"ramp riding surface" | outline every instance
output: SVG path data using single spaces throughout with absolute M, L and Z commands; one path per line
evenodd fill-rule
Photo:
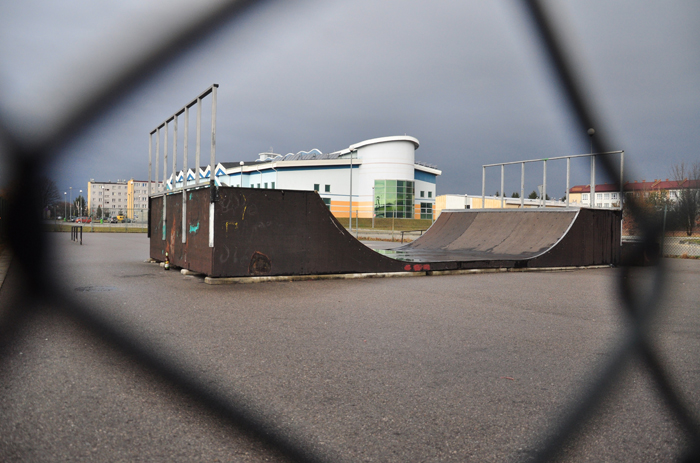
M 338 222 L 316 192 L 218 187 L 214 196 L 208 187 L 151 197 L 149 234 L 151 238 L 150 254 L 153 259 L 163 261 L 167 252 L 172 265 L 216 277 L 275 275 L 298 275 L 449 270 L 484 268 L 557 267 L 614 264 L 619 263 L 620 245 L 620 211 L 593 209 L 544 210 L 540 209 L 444 211 L 432 227 L 418 240 L 400 248 L 379 253 L 363 245 Z M 209 214 L 213 208 L 213 221 Z
M 480 210 L 448 211 L 443 212 L 436 223 L 422 236 L 412 243 L 386 254 L 396 258 L 418 259 L 428 261 L 476 260 L 516 260 L 531 259 L 550 250 L 560 240 L 564 237 L 575 221 L 579 210 L 499 210 Z

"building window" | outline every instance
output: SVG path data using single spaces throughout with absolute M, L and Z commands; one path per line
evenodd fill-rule
M 428 191 L 428 198 L 432 198 L 432 191 Z
M 330 193 L 331 190 L 330 185 L 325 185 L 325 191 L 326 193 Z
M 275 182 L 271 182 L 271 188 L 274 189 L 275 189 Z
M 331 199 L 329 198 L 322 198 L 325 205 L 330 209 L 331 207 Z
M 582 201 L 588 201 L 589 197 L 589 195 L 587 194 L 582 194 Z
M 261 186 L 261 185 L 259 182 L 257 185 L 257 188 L 260 188 Z
M 611 195 L 611 199 L 615 200 L 618 199 L 618 193 L 612 193 Z
M 605 193 L 603 196 L 604 201 L 605 200 L 609 200 L 610 199 L 610 195 L 609 193 Z
M 376 217 L 413 218 L 414 198 L 414 182 L 402 180 L 375 180 L 375 188 L 374 209 Z
M 320 185 L 318 184 L 314 184 L 313 190 L 316 192 L 319 192 L 320 190 Z
M 602 200 L 602 195 L 603 197 L 602 193 L 596 193 L 596 200 Z
M 420 197 L 423 198 L 425 197 L 425 191 L 421 191 L 420 193 Z
M 433 214 L 433 210 L 432 203 L 420 203 L 420 217 L 421 219 L 425 219 L 432 220 Z
M 264 188 L 267 189 L 268 189 L 268 184 L 266 181 L 264 184 Z

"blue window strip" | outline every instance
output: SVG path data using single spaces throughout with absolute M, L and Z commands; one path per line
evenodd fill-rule
M 417 170 L 414 170 L 414 176 L 415 180 L 423 181 L 424 182 L 429 183 L 436 184 L 436 180 L 437 176 L 435 174 L 431 174 L 423 171 Z

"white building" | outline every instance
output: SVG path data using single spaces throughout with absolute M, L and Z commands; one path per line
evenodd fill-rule
M 525 208 L 565 208 L 567 204 L 563 201 L 549 199 L 545 201 L 538 199 L 532 199 L 524 198 L 521 202 L 520 198 L 493 196 L 489 196 L 471 195 L 447 194 L 436 197 L 436 213 L 435 218 L 437 219 L 442 211 L 447 210 L 478 209 L 484 208 L 489 209 L 498 209 L 503 208 L 512 209 L 524 207 Z M 574 204 L 570 204 L 570 207 L 581 207 Z
M 436 194 L 436 178 L 442 173 L 435 166 L 415 161 L 415 151 L 419 146 L 419 140 L 409 136 L 394 136 L 367 140 L 333 153 L 324 154 L 317 150 L 284 155 L 262 152 L 258 160 L 251 162 L 222 162 L 217 164 L 215 177 L 217 185 L 263 189 L 316 190 L 336 217 L 348 217 L 351 207 L 353 217 L 371 218 L 373 213 L 378 217 L 415 218 L 433 219 Z M 207 182 L 211 173 L 209 166 L 199 169 L 199 178 Z M 187 185 L 194 185 L 195 173 L 193 169 L 189 169 L 187 176 Z M 184 172 L 177 173 L 176 188 L 182 187 Z M 167 182 L 167 188 L 172 190 L 172 175 Z M 352 189 L 352 206 L 349 200 Z

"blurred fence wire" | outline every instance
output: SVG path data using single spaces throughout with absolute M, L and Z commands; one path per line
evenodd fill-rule
M 114 103 L 187 49 L 229 22 L 240 17 L 255 1 L 228 1 L 196 19 L 146 54 L 135 56 L 131 65 L 76 105 L 44 138 L 38 140 L 13 132 L 0 107 L 0 139 L 12 170 L 12 178 L 18 179 L 10 188 L 7 204 L 0 200 L 0 233 L 8 237 L 16 263 L 24 280 L 22 299 L 3 312 L 0 322 L 0 355 L 5 357 L 21 331 L 20 327 L 35 315 L 40 305 L 47 303 L 157 375 L 168 382 L 240 431 L 293 461 L 323 461 L 325 457 L 312 448 L 310 443 L 263 419 L 244 402 L 225 397 L 200 380 L 194 371 L 183 370 L 177 360 L 159 357 L 146 347 L 148 342 L 110 323 L 99 312 L 60 290 L 44 261 L 48 244 L 42 232 L 41 216 L 35 213 L 40 203 L 31 184 L 31 177 L 47 170 L 47 164 L 56 156 L 59 149 L 79 135 L 93 118 L 109 110 Z M 559 422 L 543 432 L 544 440 L 535 461 L 548 461 L 555 458 L 568 442 L 576 437 L 607 395 L 617 387 L 623 366 L 634 359 L 641 359 L 666 406 L 681 426 L 689 444 L 681 458 L 684 462 L 700 459 L 700 432 L 696 418 L 684 404 L 651 342 L 649 320 L 662 304 L 659 296 L 665 282 L 664 264 L 660 260 L 654 268 L 652 297 L 638 297 L 639 289 L 626 283 L 627 268 L 621 272 L 620 286 L 624 309 L 634 322 L 627 327 L 620 343 L 612 349 L 609 362 L 598 371 L 584 393 L 568 408 Z M 552 20 L 541 2 L 533 0 L 523 1 L 564 90 L 564 95 L 583 134 L 590 127 L 598 127 L 597 118 L 566 50 Z M 628 205 L 640 232 L 636 239 L 639 254 L 658 250 L 662 229 L 658 222 L 645 216 L 641 207 L 632 200 Z M 696 238 L 667 237 L 662 246 L 664 255 L 688 254 L 684 249 L 698 245 Z M 612 144 L 602 135 L 593 138 L 593 150 L 597 152 L 611 151 Z M 602 164 L 611 178 L 618 178 L 617 168 L 602 157 Z

